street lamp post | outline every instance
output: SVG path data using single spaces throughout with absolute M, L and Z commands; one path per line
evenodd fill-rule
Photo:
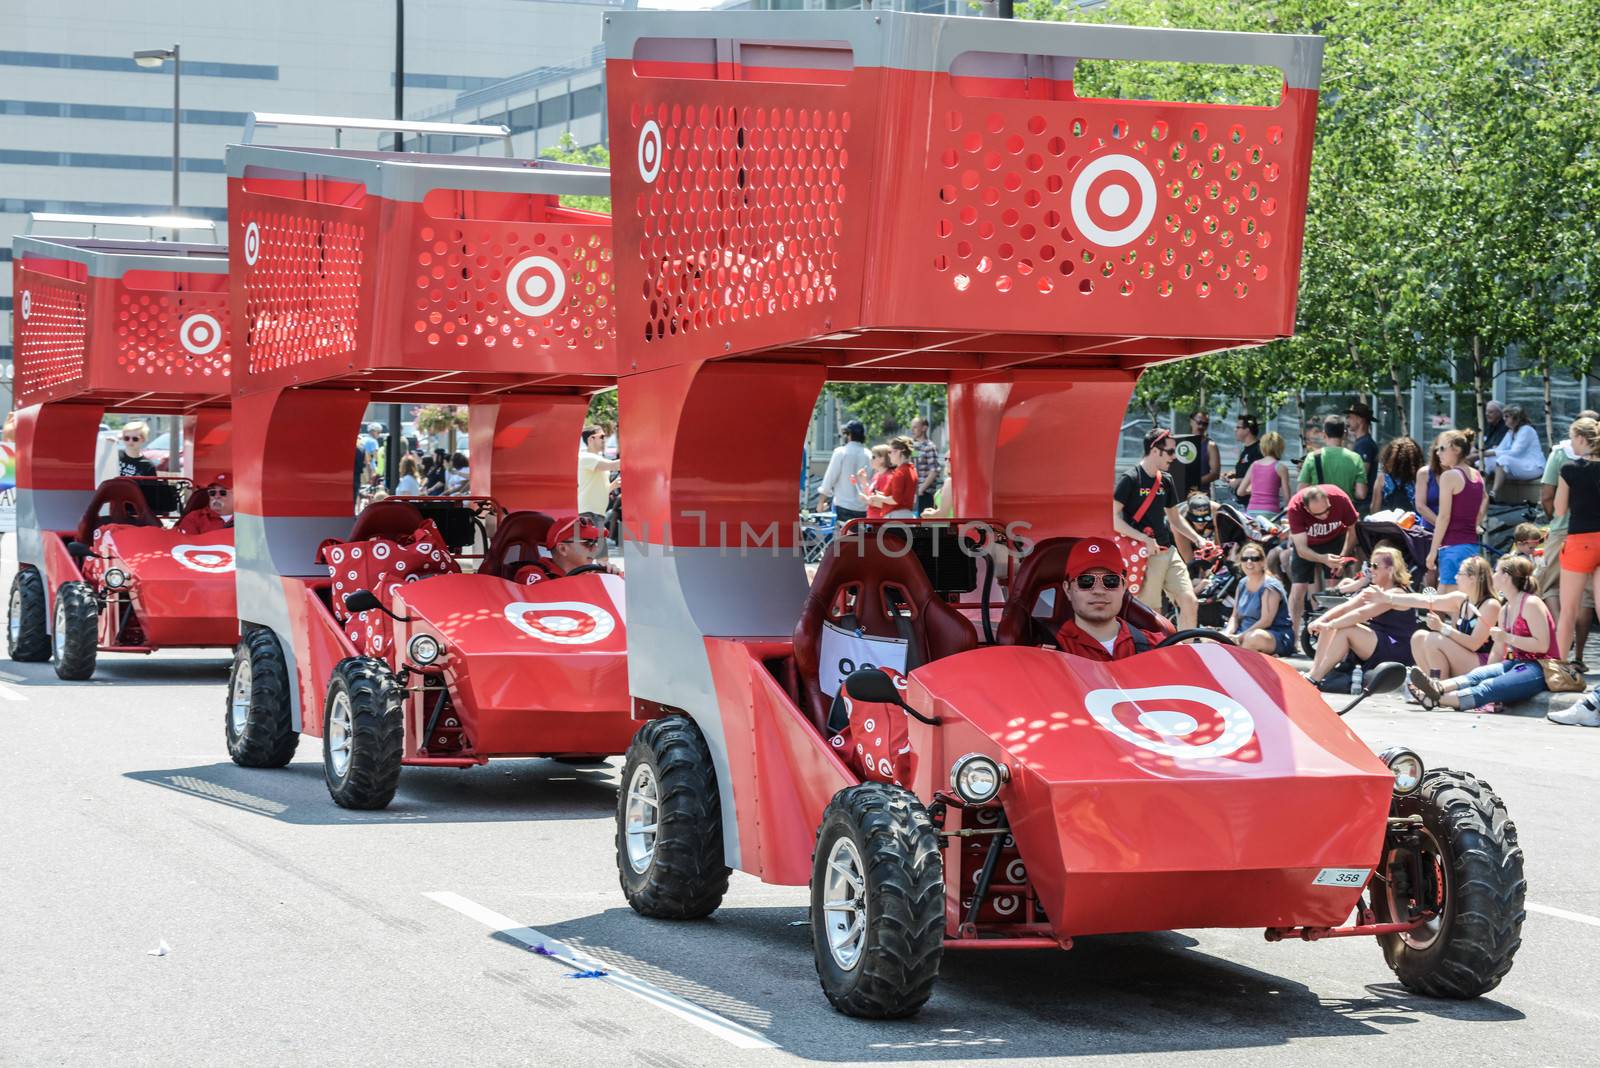
M 140 67 L 158 68 L 167 60 L 172 60 L 174 77 L 173 89 L 172 208 L 174 216 L 180 214 L 180 171 L 181 167 L 180 144 L 181 118 L 181 76 L 180 45 L 176 43 L 169 49 L 138 50 L 133 53 L 133 58 Z

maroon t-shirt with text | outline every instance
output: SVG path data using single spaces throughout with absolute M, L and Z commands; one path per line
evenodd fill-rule
M 1306 534 L 1308 545 L 1322 546 L 1343 538 L 1347 530 L 1358 522 L 1359 515 L 1348 495 L 1336 486 L 1322 485 L 1299 490 L 1289 501 L 1287 515 L 1291 534 Z M 1305 503 L 1306 494 L 1313 488 L 1323 491 L 1328 498 L 1329 510 L 1319 517 L 1312 516 Z

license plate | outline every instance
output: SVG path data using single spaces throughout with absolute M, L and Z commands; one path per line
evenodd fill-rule
M 1351 888 L 1358 888 L 1365 885 L 1370 869 L 1325 868 L 1320 870 L 1313 880 L 1313 885 Z

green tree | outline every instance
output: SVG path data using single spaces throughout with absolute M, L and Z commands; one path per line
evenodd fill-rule
M 941 424 L 946 420 L 947 388 L 941 384 L 909 383 L 884 384 L 868 383 L 828 383 L 822 393 L 818 403 L 837 403 L 842 418 L 858 418 L 865 427 L 869 441 L 891 435 L 908 433 L 910 422 L 927 407 L 932 424 Z
M 559 162 L 610 169 L 610 149 L 604 145 L 593 145 L 580 148 L 571 132 L 567 131 L 562 134 L 556 145 L 545 149 L 541 154 L 541 158 Z M 573 208 L 607 213 L 611 212 L 611 198 L 607 196 L 585 196 L 574 195 L 560 197 L 563 206 Z

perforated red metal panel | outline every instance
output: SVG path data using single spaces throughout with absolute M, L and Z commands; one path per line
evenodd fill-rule
M 119 275 L 98 274 L 88 268 L 98 259 L 94 249 L 79 249 L 87 263 L 28 256 L 18 260 L 14 271 L 17 399 L 23 405 L 93 393 L 115 404 L 120 396 L 153 393 L 206 396 L 229 392 L 227 275 L 171 270 L 133 269 Z
M 239 342 L 249 355 L 239 391 L 328 380 L 369 371 L 402 371 L 430 381 L 430 388 L 469 387 L 473 376 L 615 375 L 614 284 L 609 219 L 603 215 L 560 208 L 554 196 L 438 188 L 417 200 L 385 199 L 356 184 L 307 175 L 229 178 L 234 301 L 240 316 Z
M 18 406 L 26 406 L 44 398 L 52 389 L 78 383 L 84 373 L 87 344 L 87 288 L 84 283 L 53 277 L 22 269 L 20 263 L 13 266 L 14 389 Z

